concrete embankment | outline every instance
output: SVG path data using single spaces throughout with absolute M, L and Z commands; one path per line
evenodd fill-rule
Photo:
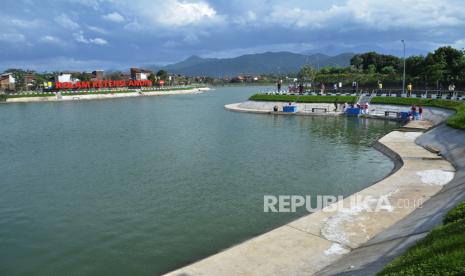
M 172 272 L 168 275 L 309 275 L 318 273 L 329 274 L 343 273 L 368 275 L 380 269 L 379 264 L 371 270 L 361 270 L 367 263 L 381 259 L 386 254 L 397 254 L 401 252 L 398 247 L 424 235 L 434 225 L 439 222 L 444 211 L 456 204 L 442 204 L 435 198 L 448 197 L 453 192 L 460 192 L 461 196 L 456 196 L 458 202 L 463 196 L 464 187 L 446 192 L 456 179 L 463 181 L 463 174 L 454 177 L 456 169 L 447 160 L 417 144 L 415 140 L 421 141 L 429 136 L 436 142 L 438 133 L 432 135 L 437 128 L 422 137 L 423 133 L 446 118 L 451 112 L 433 108 L 425 110 L 425 121 L 412 121 L 404 129 L 391 132 L 380 139 L 378 148 L 396 160 L 399 169 L 386 178 L 361 191 L 354 194 L 340 202 L 344 208 L 327 207 L 320 211 L 308 215 L 212 256 Z M 436 212 L 429 218 L 427 214 L 414 216 L 415 213 L 422 211 L 421 205 L 426 206 L 431 205 L 428 210 Z M 376 239 L 384 236 L 386 247 L 378 249 Z M 259 113 L 270 112 L 254 106 L 250 112 Z M 380 201 L 386 199 L 390 203 L 382 208 L 376 208 Z M 408 221 L 411 216 L 418 219 L 424 218 L 425 222 L 420 225 L 414 220 Z M 399 243 L 389 244 L 389 237 L 394 238 L 399 235 Z M 248 112 L 244 106 L 231 107 L 238 111 Z M 411 235 L 402 236 L 402 228 Z M 353 262 L 353 256 L 357 256 L 358 263 Z M 460 149 L 456 149 L 454 154 L 460 154 Z M 359 202 L 359 198 L 371 199 Z M 364 254 L 357 254 L 363 250 Z M 448 146 L 445 140 L 444 147 Z M 449 153 L 450 149 L 444 148 Z M 414 235 L 419 231 L 420 235 Z
M 88 100 L 97 100 L 106 99 L 125 98 L 129 97 L 150 96 L 177 95 L 186 94 L 190 94 L 201 93 L 205 91 L 209 90 L 209 88 L 195 88 L 191 89 L 172 90 L 164 91 L 147 91 L 135 92 L 113 93 L 99 94 L 91 93 L 83 95 L 70 95 L 62 96 L 60 95 L 44 97 L 28 97 L 8 98 L 5 103 L 15 103 L 38 102 L 50 102 L 65 101 Z
M 448 160 L 454 165 L 456 170 L 455 177 L 436 194 L 427 201 L 419 208 L 404 218 L 347 255 L 327 267 L 317 274 L 321 275 L 374 275 L 397 256 L 403 253 L 419 239 L 423 238 L 435 226 L 441 224 L 444 216 L 447 212 L 461 202 L 465 200 L 465 131 L 454 129 L 449 127 L 444 124 L 442 124 L 420 136 L 416 141 L 420 145 L 430 148 L 435 148 Z

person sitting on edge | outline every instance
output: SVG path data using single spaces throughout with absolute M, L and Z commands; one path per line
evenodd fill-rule
M 276 112 L 278 111 L 278 106 L 275 105 L 273 108 L 273 111 Z
M 423 109 L 421 105 L 420 105 L 418 109 L 419 117 L 420 119 L 424 118 L 422 117 Z

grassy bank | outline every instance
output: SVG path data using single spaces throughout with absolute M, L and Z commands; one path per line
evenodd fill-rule
M 127 89 L 125 90 L 97 90 L 85 92 L 83 91 L 76 92 L 64 91 L 60 92 L 62 96 L 85 95 L 93 95 L 106 94 L 129 93 L 139 92 L 135 89 Z M 4 101 L 8 98 L 14 98 L 35 97 L 44 97 L 57 96 L 53 93 L 38 93 L 32 94 L 23 93 L 19 94 L 4 94 Z M 163 92 L 183 90 L 188 90 L 193 89 L 198 87 L 185 87 L 173 88 L 169 87 L 169 88 L 156 89 L 152 89 L 142 90 L 142 92 Z M 0 101 L 3 99 L 0 97 Z
M 465 275 L 465 201 L 458 206 L 451 210 L 445 217 L 443 225 L 434 229 L 423 239 L 418 242 L 404 254 L 394 260 L 383 269 L 378 275 Z
M 255 94 L 249 98 L 249 100 L 256 101 L 277 101 L 288 102 L 311 103 L 335 103 L 333 102 L 340 103 L 355 103 L 358 97 L 352 96 L 309 96 L 303 95 L 305 96 L 289 95 L 275 95 Z
M 5 95 L 5 99 L 11 98 L 15 98 L 32 97 L 46 97 L 55 96 L 55 94 L 51 93 L 39 93 L 37 94 L 25 94 Z
M 399 98 L 389 97 L 374 97 L 370 103 L 377 104 L 405 105 L 409 106 L 413 104 L 425 106 L 444 108 L 448 109 L 455 110 L 456 114 L 447 119 L 447 123 L 450 127 L 461 129 L 465 129 L 465 102 L 461 102 L 448 100 L 434 99 Z M 289 102 L 289 101 L 301 103 L 321 103 L 325 102 L 330 103 L 354 103 L 357 99 L 357 97 L 349 96 L 314 96 L 280 95 L 273 95 L 255 94 L 249 98 L 249 100 L 256 101 L 274 101 Z

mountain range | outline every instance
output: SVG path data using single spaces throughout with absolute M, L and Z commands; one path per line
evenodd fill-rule
M 231 58 L 204 58 L 197 56 L 192 56 L 180 62 L 164 66 L 150 66 L 150 68 L 156 70 L 163 69 L 170 73 L 194 76 L 204 76 L 217 77 L 245 75 L 292 73 L 298 72 L 301 67 L 308 64 L 315 67 L 336 66 L 348 66 L 354 53 L 345 53 L 332 56 L 321 54 L 302 54 L 287 52 L 266 52 L 257 54 L 249 54 Z

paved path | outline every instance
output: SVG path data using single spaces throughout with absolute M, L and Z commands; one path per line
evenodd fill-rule
M 399 170 L 383 180 L 343 200 L 344 209 L 331 210 L 331 206 L 315 213 L 303 217 L 269 232 L 190 265 L 169 273 L 169 275 L 308 275 L 316 273 L 327 267 L 322 273 L 332 274 L 331 265 L 351 257 L 360 248 L 366 248 L 365 244 L 390 227 L 399 223 L 413 212 L 419 204 L 438 194 L 441 190 L 454 176 L 455 169 L 448 161 L 416 144 L 415 140 L 423 133 L 416 131 L 393 131 L 380 139 L 378 148 L 403 163 Z M 426 130 L 433 126 L 433 122 L 412 122 L 409 127 Z M 380 199 L 387 198 L 389 203 L 374 211 Z M 358 269 L 350 262 L 341 264 L 344 269 Z M 365 199 L 356 204 L 350 204 L 357 198 Z
M 175 95 L 188 94 L 194 94 L 209 90 L 209 88 L 195 88 L 191 89 L 182 90 L 154 91 L 142 91 L 141 93 L 137 92 L 111 93 L 101 94 L 91 93 L 83 95 L 72 95 L 62 96 L 34 97 L 7 98 L 6 103 L 18 103 L 41 102 L 56 102 L 65 101 L 88 100 L 100 100 L 105 99 L 126 98 L 130 97 L 151 96 Z

